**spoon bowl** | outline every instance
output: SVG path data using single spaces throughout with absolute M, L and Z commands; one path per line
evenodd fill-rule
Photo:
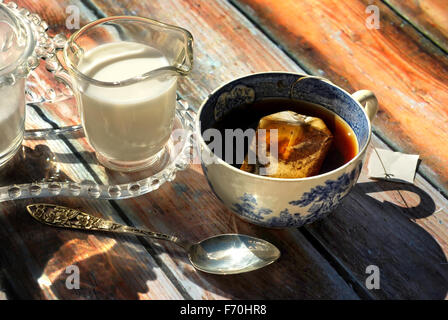
M 197 269 L 208 273 L 219 274 L 237 274 L 255 270 L 268 265 L 276 261 L 280 256 L 280 251 L 273 245 L 267 241 L 246 235 L 236 234 L 224 234 L 211 237 L 191 246 L 188 252 L 188 256 L 191 263 Z

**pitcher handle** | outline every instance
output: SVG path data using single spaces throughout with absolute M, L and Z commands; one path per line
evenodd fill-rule
M 372 122 L 378 110 L 378 101 L 375 95 L 372 91 L 368 90 L 359 90 L 352 94 L 352 97 L 361 104 L 364 108 L 370 121 L 371 122 Z

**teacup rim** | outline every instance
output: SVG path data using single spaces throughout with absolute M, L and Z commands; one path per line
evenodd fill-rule
M 368 138 L 363 148 L 359 151 L 355 157 L 343 165 L 337 168 L 327 172 L 309 177 L 301 178 L 278 178 L 259 175 L 247 172 L 237 168 L 227 163 L 213 152 L 210 149 L 203 139 L 201 132 L 200 117 L 205 105 L 211 96 L 213 95 L 224 87 L 235 81 L 253 76 L 265 74 L 287 74 L 301 76 L 310 76 L 312 75 L 302 74 L 297 72 L 281 71 L 267 71 L 263 72 L 250 73 L 233 79 L 215 88 L 204 100 L 201 104 L 198 110 L 195 125 L 196 135 L 199 136 L 201 146 L 200 153 L 200 157 L 202 157 L 202 147 L 207 149 L 217 160 L 219 164 L 221 164 L 233 171 L 247 176 L 249 177 L 267 181 L 288 181 L 292 182 L 316 180 L 333 174 L 339 171 L 343 171 L 357 161 L 366 151 L 371 140 L 372 130 L 371 120 L 369 118 L 366 109 L 347 91 L 331 82 L 331 81 L 324 78 L 320 79 L 321 81 L 326 80 L 325 82 L 350 96 L 357 104 L 363 112 L 368 124 Z

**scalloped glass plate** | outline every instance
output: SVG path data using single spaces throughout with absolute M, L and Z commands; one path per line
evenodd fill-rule
M 49 38 L 46 32 L 47 24 L 36 14 L 32 14 L 27 10 L 19 7 L 12 1 L 1 8 L 21 18 L 25 26 L 30 26 L 29 36 L 36 40 L 29 57 L 7 77 L 0 79 L 2 83 L 13 83 L 16 76 L 27 76 L 26 98 L 27 102 L 26 123 L 33 127 L 25 132 L 25 139 L 20 149 L 13 158 L 0 168 L 0 201 L 40 197 L 69 196 L 108 199 L 122 199 L 138 196 L 158 189 L 162 184 L 175 178 L 177 172 L 189 166 L 193 146 L 194 121 L 197 112 L 185 101 L 178 99 L 175 118 L 172 133 L 162 156 L 147 169 L 130 173 L 126 173 L 110 170 L 100 164 L 82 131 L 82 126 L 78 124 L 77 109 L 71 91 L 65 85 L 50 79 L 48 71 L 56 71 L 52 63 L 41 64 L 39 58 L 47 58 L 47 62 L 54 58 L 55 50 L 62 48 L 66 38 Z M 43 125 L 47 128 L 40 129 Z
M 89 145 L 79 125 L 58 128 L 55 124 L 54 128 L 29 130 L 25 134 L 25 139 L 21 149 L 17 153 L 6 165 L 0 168 L 0 201 L 42 197 L 67 196 L 72 196 L 100 199 L 121 199 L 135 197 L 156 190 L 164 183 L 174 179 L 178 171 L 186 169 L 190 162 L 193 145 L 194 119 L 197 112 L 185 101 L 178 99 L 172 134 L 160 159 L 148 169 L 129 173 L 114 171 L 104 167 L 97 160 L 94 152 Z M 27 112 L 36 111 L 39 107 L 34 103 L 28 105 Z

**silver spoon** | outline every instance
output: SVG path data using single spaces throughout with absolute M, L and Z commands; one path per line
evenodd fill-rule
M 75 209 L 49 204 L 33 204 L 26 207 L 33 218 L 42 223 L 53 226 L 76 229 L 112 232 L 138 235 L 157 239 L 170 241 L 183 248 L 188 254 L 189 259 L 192 265 L 199 270 L 209 273 L 218 274 L 237 274 L 255 270 L 271 264 L 280 257 L 280 251 L 273 245 L 267 241 L 246 235 L 234 234 L 224 234 L 211 237 L 197 243 L 193 243 L 179 239 L 177 237 L 131 227 L 123 225 L 87 214 Z

